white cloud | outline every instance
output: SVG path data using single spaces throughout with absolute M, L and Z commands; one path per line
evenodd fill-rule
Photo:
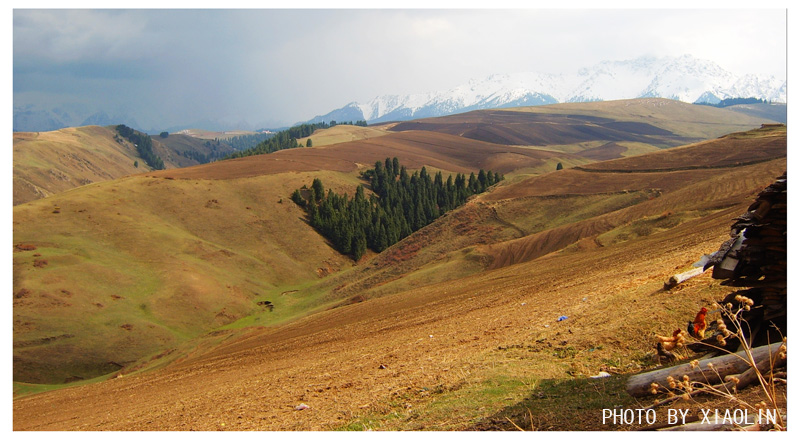
M 354 101 L 365 101 L 381 94 L 422 92 L 445 88 L 494 73 L 537 71 L 552 73 L 569 72 L 607 60 L 632 59 L 643 55 L 668 56 L 687 54 L 711 60 L 736 73 L 780 73 L 785 71 L 786 43 L 785 10 L 524 9 L 520 10 L 349 10 L 14 10 L 14 32 L 15 105 L 24 103 L 27 96 L 51 96 L 55 99 L 86 101 L 87 89 L 109 91 L 92 95 L 98 108 L 136 107 L 137 120 L 154 127 L 188 123 L 201 118 L 294 123 Z

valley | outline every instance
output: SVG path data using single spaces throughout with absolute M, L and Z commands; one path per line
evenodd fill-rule
M 667 333 L 701 307 L 733 290 L 704 274 L 671 293 L 660 289 L 667 278 L 718 247 L 727 238 L 731 221 L 750 205 L 754 196 L 787 169 L 786 126 L 731 111 L 658 98 L 482 111 L 375 127 L 338 127 L 311 135 L 314 147 L 137 174 L 123 166 L 74 189 L 36 182 L 44 198 L 17 197 L 17 167 L 54 153 L 15 151 L 15 205 L 13 213 L 14 430 L 451 430 L 514 429 L 512 420 L 545 430 L 612 430 L 598 421 L 600 408 L 638 403 L 623 392 L 625 376 L 651 367 L 651 335 Z M 390 156 L 407 167 L 451 174 L 489 170 L 502 172 L 507 179 L 379 254 L 370 251 L 357 262 L 338 253 L 309 226 L 304 211 L 290 200 L 290 193 L 320 177 L 333 192 L 355 194 L 361 172 Z M 614 373 L 601 391 L 587 378 L 600 370 Z M 591 390 L 594 398 L 580 403 L 569 399 L 572 387 Z M 133 153 L 121 151 L 115 163 L 133 163 Z

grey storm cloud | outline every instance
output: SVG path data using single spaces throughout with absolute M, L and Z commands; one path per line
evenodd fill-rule
M 201 120 L 244 121 L 256 127 L 286 125 L 308 119 L 354 101 L 366 101 L 378 95 L 414 93 L 445 89 L 491 74 L 530 71 L 554 73 L 569 72 L 605 60 L 630 59 L 643 55 L 692 55 L 711 60 L 732 71 L 757 68 L 778 74 L 785 69 L 785 10 L 397 10 L 271 10 L 90 10 L 16 9 L 13 14 L 13 81 L 14 105 L 45 105 L 77 103 L 108 112 L 128 112 L 147 128 L 167 127 Z M 748 65 L 742 65 L 742 52 L 748 52 Z

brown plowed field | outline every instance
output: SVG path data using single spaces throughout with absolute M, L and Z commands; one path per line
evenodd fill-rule
M 588 171 L 609 172 L 631 172 L 664 171 L 710 168 L 720 168 L 760 162 L 786 156 L 787 133 L 785 127 L 781 128 L 766 128 L 749 132 L 745 134 L 733 134 L 721 138 L 653 153 L 646 155 L 594 163 L 579 167 Z
M 723 173 L 724 170 L 786 157 L 787 151 L 786 128 L 773 131 L 755 131 L 750 135 L 735 135 L 700 143 L 642 155 L 600 162 L 529 178 L 521 184 L 502 186 L 484 197 L 487 201 L 535 196 L 601 193 L 629 190 L 634 191 L 649 188 L 667 191 L 685 186 L 689 182 L 696 182 Z
M 536 145 L 540 146 L 578 143 L 597 140 L 643 142 L 678 145 L 691 140 L 643 122 L 621 122 L 606 118 L 572 114 L 544 114 L 495 110 L 473 112 L 452 116 L 418 120 L 400 123 L 393 127 L 393 131 L 422 130 L 445 133 L 497 144 L 510 145 Z
M 442 117 L 422 119 L 399 123 L 390 129 L 395 131 L 412 130 L 424 130 L 445 133 L 498 144 L 543 146 L 548 145 L 576 145 L 591 141 L 606 141 L 608 148 L 615 149 L 614 143 L 623 141 L 646 144 L 661 147 L 672 147 L 724 135 L 732 132 L 749 130 L 772 121 L 748 116 L 728 110 L 689 104 L 667 99 L 655 98 L 584 103 L 574 103 L 495 110 L 480 110 Z M 609 153 L 601 152 L 602 148 L 591 153 L 598 157 L 607 158 L 616 157 Z
M 579 156 L 598 161 L 609 160 L 623 157 L 623 153 L 627 152 L 627 148 L 614 142 L 607 143 L 598 147 L 588 149 L 578 153 Z

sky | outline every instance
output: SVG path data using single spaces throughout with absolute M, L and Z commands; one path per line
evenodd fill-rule
M 157 130 L 209 121 L 252 128 L 280 127 L 311 119 L 354 101 L 363 103 L 379 95 L 417 93 L 446 89 L 493 74 L 523 72 L 572 73 L 605 60 L 626 60 L 644 56 L 680 56 L 686 54 L 713 61 L 732 73 L 770 75 L 786 80 L 787 11 L 768 1 L 761 4 L 774 9 L 464 9 L 204 9 L 18 9 L 13 9 L 13 107 L 49 108 L 58 107 L 134 117 L 142 129 Z

